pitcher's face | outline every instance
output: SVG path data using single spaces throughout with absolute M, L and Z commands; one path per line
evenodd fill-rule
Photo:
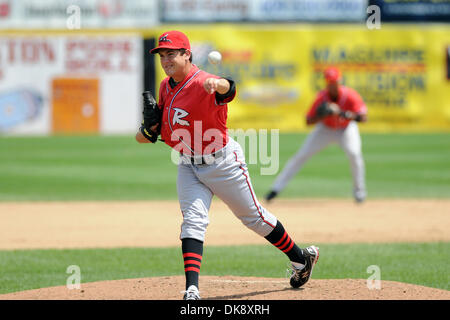
M 177 49 L 160 49 L 158 52 L 160 56 L 161 65 L 163 69 L 167 76 L 174 77 L 179 74 L 184 72 L 186 64 L 189 60 L 189 55 L 186 51 L 183 55 L 181 50 Z
M 337 99 L 339 92 L 339 83 L 337 82 L 332 82 L 327 84 L 327 89 L 330 97 L 334 98 L 332 99 Z

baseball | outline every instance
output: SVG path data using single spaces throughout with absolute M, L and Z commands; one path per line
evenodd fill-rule
M 208 55 L 208 60 L 211 64 L 216 65 L 214 64 L 219 64 L 221 61 L 222 57 L 220 53 L 221 52 L 215 51 L 211 51 Z

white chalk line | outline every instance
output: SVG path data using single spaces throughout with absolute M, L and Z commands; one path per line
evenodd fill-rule
M 208 281 L 215 282 L 233 283 L 270 283 L 286 283 L 286 281 L 275 281 L 253 280 L 210 280 Z

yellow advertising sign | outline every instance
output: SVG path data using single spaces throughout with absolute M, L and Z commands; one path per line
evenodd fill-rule
M 318 91 L 323 88 L 322 70 L 331 65 L 338 66 L 342 71 L 344 84 L 354 88 L 361 94 L 369 109 L 369 121 L 360 127 L 362 131 L 436 131 L 450 131 L 450 81 L 447 77 L 450 72 L 447 60 L 450 48 L 450 26 L 436 25 L 425 28 L 406 26 L 384 25 L 378 30 L 370 30 L 362 26 L 334 25 L 309 26 L 305 25 L 255 25 L 215 25 L 191 26 L 185 27 L 166 27 L 154 36 L 158 37 L 164 30 L 181 29 L 190 38 L 194 62 L 203 70 L 225 77 L 232 77 L 237 83 L 237 97 L 229 106 L 229 117 L 228 124 L 230 128 L 280 129 L 284 131 L 306 131 L 305 117 Z M 214 66 L 208 63 L 207 54 L 214 49 L 220 51 L 223 57 L 222 64 Z M 157 61 L 157 83 L 165 76 Z

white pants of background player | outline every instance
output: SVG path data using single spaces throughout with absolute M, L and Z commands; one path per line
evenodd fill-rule
M 223 156 L 212 164 L 195 165 L 186 160 L 185 156 L 181 156 L 181 162 L 178 166 L 177 188 L 180 206 L 183 217 L 180 239 L 191 238 L 204 241 L 209 219 L 208 214 L 213 196 L 215 195 L 225 202 L 237 218 L 247 227 L 263 237 L 267 236 L 276 226 L 277 218 L 263 207 L 257 200 L 253 189 L 242 149 L 238 143 L 230 138 L 229 142 L 222 150 Z
M 353 178 L 353 195 L 355 199 L 362 200 L 366 197 L 365 176 L 365 168 L 361 146 L 361 139 L 356 122 L 351 121 L 346 129 L 336 130 L 330 129 L 322 123 L 318 123 L 299 150 L 288 162 L 276 179 L 272 187 L 272 191 L 280 192 L 301 168 L 308 159 L 331 143 L 337 143 L 346 153 L 350 161 L 351 170 Z

